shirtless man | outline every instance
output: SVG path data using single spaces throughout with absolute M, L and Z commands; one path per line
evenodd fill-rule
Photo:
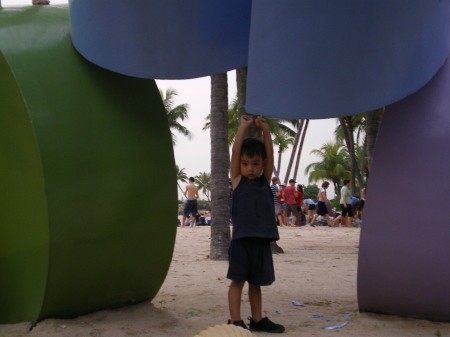
M 195 181 L 193 177 L 189 177 L 189 183 L 186 187 L 185 192 L 182 192 L 187 199 L 183 212 L 183 218 L 181 227 L 185 228 L 185 224 L 186 218 L 190 217 L 190 223 L 191 221 L 190 228 L 194 227 L 196 222 L 196 216 L 198 211 L 197 208 L 198 189 L 193 182 Z

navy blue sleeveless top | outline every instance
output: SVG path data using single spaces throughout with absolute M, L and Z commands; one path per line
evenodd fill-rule
M 279 239 L 278 229 L 276 224 L 274 207 L 272 191 L 265 177 L 261 176 L 253 180 L 242 176 L 238 185 L 233 192 L 232 207 L 232 222 L 233 226 L 232 235 L 232 240 L 243 238 L 265 238 L 274 241 Z

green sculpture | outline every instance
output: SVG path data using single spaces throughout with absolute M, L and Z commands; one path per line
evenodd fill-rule
M 0 287 L 0 323 L 36 322 L 47 317 L 72 317 L 97 310 L 121 306 L 153 298 L 164 281 L 172 257 L 176 227 L 176 197 L 175 169 L 169 129 L 163 106 L 154 81 L 134 78 L 110 72 L 88 62 L 76 52 L 71 43 L 67 7 L 34 7 L 0 9 Z

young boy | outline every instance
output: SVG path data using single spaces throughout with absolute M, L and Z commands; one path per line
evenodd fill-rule
M 266 317 L 262 318 L 262 303 L 261 286 L 271 285 L 275 279 L 270 242 L 280 239 L 275 219 L 272 191 L 269 184 L 273 169 L 273 146 L 268 126 L 262 117 L 257 117 L 254 122 L 258 128 L 262 129 L 264 142 L 253 138 L 244 139 L 247 131 L 254 121 L 251 116 L 241 116 L 240 124 L 232 150 L 230 168 L 233 191 L 232 224 L 233 223 L 232 239 L 229 250 L 229 267 L 227 277 L 232 280 L 230 286 L 228 296 L 231 319 L 227 322 L 248 329 L 241 318 L 240 309 L 242 291 L 246 280 L 248 284 L 248 290 L 252 316 L 250 320 L 250 330 L 277 333 L 284 332 L 285 328 L 281 325 L 273 323 Z

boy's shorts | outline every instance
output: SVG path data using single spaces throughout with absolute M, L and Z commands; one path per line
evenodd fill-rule
M 253 285 L 260 286 L 264 286 L 271 285 L 275 280 L 274 268 L 272 254 L 269 240 L 254 238 L 244 238 L 242 239 L 232 240 L 229 249 L 229 266 L 227 276 L 227 278 L 237 282 L 247 282 Z
M 309 205 L 308 206 L 308 210 L 315 210 L 316 209 L 316 205 L 315 204 L 311 204 Z

